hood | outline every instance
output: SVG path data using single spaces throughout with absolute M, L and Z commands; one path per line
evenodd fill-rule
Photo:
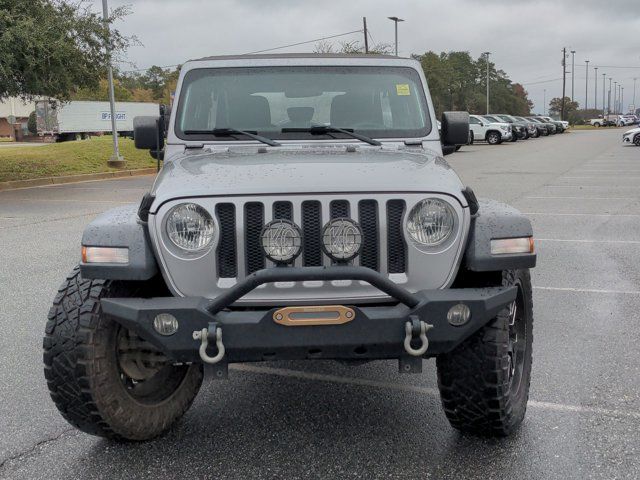
M 466 202 L 461 193 L 462 182 L 446 161 L 438 153 L 419 147 L 394 148 L 390 147 L 347 146 L 343 144 L 330 146 L 261 148 L 257 147 L 231 147 L 219 150 L 200 149 L 174 156 L 166 161 L 154 184 L 152 191 L 156 198 L 152 208 L 153 213 L 164 202 L 177 198 L 236 195 L 353 192 L 438 192 L 454 195 L 466 206 Z
M 631 134 L 640 133 L 640 127 L 636 128 L 634 128 L 629 130 L 625 132 L 624 132 L 623 136 L 625 136 Z

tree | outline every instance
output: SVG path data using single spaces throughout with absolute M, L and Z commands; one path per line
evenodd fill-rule
M 365 54 L 365 49 L 364 44 L 356 40 L 351 40 L 353 41 L 340 42 L 337 49 L 331 42 L 323 41 L 317 43 L 314 48 L 314 53 L 333 53 L 335 52 L 347 54 Z M 368 54 L 391 54 L 393 48 L 390 44 L 380 43 L 369 47 Z
M 575 121 L 578 117 L 577 112 L 579 105 L 578 101 L 571 101 L 570 97 L 565 97 L 564 108 L 564 118 L 568 120 L 571 123 L 575 123 Z M 557 97 L 550 100 L 549 105 L 549 114 L 552 116 L 557 115 L 561 115 L 562 109 L 562 98 Z
M 98 85 L 94 88 L 89 88 L 87 87 L 81 88 L 71 94 L 70 100 L 83 100 L 108 101 L 109 99 L 108 81 L 104 78 L 99 80 Z M 116 101 L 130 101 L 134 98 L 132 92 L 125 88 L 118 79 L 114 79 L 114 95 Z
M 37 124 L 36 113 L 37 112 L 33 111 L 29 114 L 27 125 L 29 132 L 33 135 L 37 135 Z
M 17 96 L 27 99 L 36 96 L 48 96 L 63 100 L 69 99 L 75 90 L 83 88 L 96 88 L 103 77 L 109 60 L 108 49 L 115 56 L 122 54 L 134 39 L 123 36 L 110 25 L 127 14 L 128 10 L 121 8 L 114 9 L 106 24 L 100 15 L 93 13 L 88 5 L 81 0 L 75 3 L 68 3 L 61 0 L 0 0 L 0 100 L 10 96 Z

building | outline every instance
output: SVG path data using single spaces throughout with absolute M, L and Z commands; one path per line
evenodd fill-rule
M 27 123 L 30 113 L 35 110 L 35 101 L 25 102 L 18 98 L 11 97 L 0 101 L 0 137 L 12 137 L 20 139 L 22 136 L 29 135 Z M 8 120 L 11 116 L 15 117 L 15 125 L 9 124 Z

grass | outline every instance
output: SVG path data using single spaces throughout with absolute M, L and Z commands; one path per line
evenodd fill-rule
M 30 147 L 14 147 L 6 146 L 0 147 L 0 182 L 79 174 L 99 173 L 119 170 L 107 167 L 107 161 L 112 153 L 112 136 L 107 136 L 94 137 L 89 140 L 64 142 Z M 133 141 L 127 138 L 119 138 L 121 154 L 127 162 L 126 169 L 136 169 L 154 167 L 156 162 L 147 151 L 135 149 Z

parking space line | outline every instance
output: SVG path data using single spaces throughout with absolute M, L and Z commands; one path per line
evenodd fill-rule
M 536 212 L 521 212 L 525 215 L 551 216 L 578 216 L 601 217 L 615 217 L 636 218 L 640 217 L 640 214 L 602 214 L 580 213 L 558 213 Z
M 348 385 L 353 385 L 423 394 L 433 397 L 439 397 L 438 389 L 406 384 L 394 383 L 354 377 L 347 377 L 286 369 L 245 364 L 233 364 L 228 367 L 237 371 L 313 381 L 318 381 Z M 565 413 L 596 414 L 640 420 L 640 412 L 605 408 L 599 407 L 584 406 L 529 400 L 528 405 L 530 407 Z
M 609 185 L 611 186 L 603 185 L 544 185 L 540 188 L 550 187 L 551 188 L 629 188 L 638 189 L 638 186 L 632 185 Z
M 536 199 L 571 199 L 594 200 L 621 200 L 638 199 L 639 197 L 627 196 L 629 197 L 600 197 L 578 196 L 527 196 L 521 198 Z
M 534 286 L 533 289 L 536 290 L 554 291 L 563 292 L 586 293 L 593 294 L 591 293 L 610 294 L 636 295 L 640 295 L 640 291 L 636 290 L 619 290 L 597 289 L 574 288 L 568 287 L 550 287 Z
M 38 203 L 50 203 L 54 202 L 61 203 L 80 203 L 109 204 L 120 204 L 124 205 L 129 204 L 136 203 L 136 201 L 127 202 L 106 200 L 95 200 L 73 199 L 33 199 L 15 198 L 11 198 L 12 201 Z
M 555 242 L 578 243 L 603 243 L 622 244 L 626 244 L 635 245 L 640 244 L 640 241 L 626 240 L 607 240 L 585 239 L 563 239 L 541 238 L 535 238 L 536 242 L 542 241 L 543 242 Z

